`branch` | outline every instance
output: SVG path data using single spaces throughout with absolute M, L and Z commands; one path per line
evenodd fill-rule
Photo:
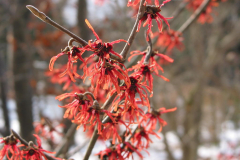
M 66 134 L 64 138 L 63 138 L 61 143 L 56 147 L 55 152 L 56 152 L 55 155 L 57 157 L 60 155 L 63 149 L 73 135 L 74 134 L 77 127 L 77 124 L 73 123 Z
M 73 38 L 79 43 L 83 46 L 86 46 L 88 43 L 84 40 L 79 37 L 65 28 L 60 25 L 52 20 L 42 12 L 41 12 L 35 7 L 31 5 L 27 5 L 26 7 L 37 17 L 43 21 L 49 24 L 62 31 L 69 35 L 69 36 Z
M 143 9 L 144 9 L 144 5 L 143 5 L 145 1 L 146 0 L 141 0 L 139 7 L 137 18 L 136 20 L 133 28 L 128 39 L 128 43 L 126 43 L 121 53 L 121 54 L 123 58 L 123 60 L 124 62 L 127 56 L 127 54 L 130 48 L 137 33 L 136 31 L 138 26 L 138 24 L 144 12 Z
M 144 60 L 144 64 L 147 64 L 151 56 L 152 52 L 152 43 L 151 39 L 149 35 L 147 35 L 149 39 L 149 41 L 147 41 L 148 45 L 148 50 L 146 56 Z
M 94 132 L 92 136 L 88 147 L 84 157 L 83 160 L 88 160 L 93 148 L 94 148 L 94 146 L 99 136 L 98 134 L 97 125 L 94 130 Z
M 189 18 L 178 30 L 178 32 L 184 33 L 182 32 L 186 31 L 187 28 L 199 17 L 201 13 L 207 6 L 210 2 L 212 0 L 204 0 L 197 10 L 192 14 Z
M 66 156 L 68 158 L 75 154 L 79 151 L 84 147 L 85 147 L 85 146 L 88 142 L 88 140 L 85 140 L 83 144 L 79 146 L 77 146 L 73 149 L 72 150 L 69 154 L 68 152 Z
M 99 135 L 98 134 L 97 125 L 94 130 L 94 132 L 92 136 L 88 147 L 84 157 L 83 160 L 88 160 L 90 155 L 91 155 L 91 153 L 97 140 Z M 107 110 L 108 108 L 111 104 L 117 95 L 117 92 L 114 93 L 114 94 L 107 99 L 101 108 L 102 109 L 103 109 Z M 101 119 L 102 121 L 102 116 Z
M 178 7 L 173 13 L 170 17 L 174 17 L 173 18 L 169 20 L 169 24 L 173 23 L 174 21 L 180 14 L 184 9 L 187 4 L 186 2 L 182 2 Z M 128 68 L 135 64 L 139 61 L 139 56 L 138 56 L 134 58 L 133 59 L 130 64 L 129 62 L 126 66 L 126 68 Z M 157 37 L 152 40 L 152 45 L 155 45 L 157 41 L 158 38 Z M 168 26 L 164 25 L 163 30 L 167 28 L 166 27 Z M 144 47 L 139 50 L 143 50 L 146 48 Z
M 180 14 L 185 8 L 187 4 L 188 3 L 184 1 L 182 2 L 181 3 L 178 7 L 172 14 L 173 15 L 169 16 L 174 18 L 168 20 L 169 24 L 171 25 L 174 21 Z M 154 38 L 152 44 L 154 45 L 157 41 L 158 38 L 156 38 L 158 37 Z M 165 24 L 163 27 L 163 29 L 164 31 L 167 27 Z M 141 50 L 143 50 L 142 48 Z
M 202 4 L 199 7 L 185 22 L 177 31 L 182 33 L 186 31 L 195 20 L 199 17 L 201 13 L 207 6 L 210 2 L 212 0 L 204 0 Z M 167 48 L 166 46 L 161 53 L 164 54 L 166 52 Z M 156 57 L 156 61 L 157 60 L 161 57 Z

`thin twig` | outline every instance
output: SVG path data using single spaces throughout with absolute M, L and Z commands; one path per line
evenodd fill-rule
M 172 19 L 168 19 L 170 20 L 168 21 L 170 25 L 175 19 L 176 19 L 185 8 L 188 3 L 189 2 L 183 1 L 181 3 L 176 10 L 172 13 L 171 17 L 173 17 Z M 165 24 L 165 29 L 167 27 Z
M 185 20 L 185 22 L 177 31 L 181 33 L 185 32 L 195 20 L 199 17 L 201 13 L 207 6 L 210 2 L 212 0 L 205 0 L 199 7 L 189 18 L 189 20 L 188 18 L 186 22 Z M 165 47 L 161 53 L 163 54 L 166 53 L 167 49 L 167 47 Z M 156 57 L 156 61 L 157 60 L 161 57 Z
M 144 5 L 143 5 L 145 1 L 146 0 L 141 0 L 139 7 L 138 13 L 134 26 L 128 39 L 128 43 L 126 44 L 125 45 L 121 53 L 121 54 L 123 58 L 123 60 L 124 62 L 127 56 L 127 54 L 130 48 L 137 33 L 136 31 L 137 31 L 138 24 L 141 18 L 144 13 L 143 8 L 144 10 Z
M 65 28 L 60 25 L 52 20 L 42 12 L 41 12 L 35 7 L 31 5 L 27 5 L 26 7 L 37 17 L 43 21 L 51 25 L 64 32 L 73 38 L 79 43 L 83 46 L 86 46 L 88 43 L 84 40 L 79 37 Z
M 146 56 L 144 60 L 144 64 L 147 64 L 151 56 L 152 52 L 152 41 L 150 36 L 148 34 L 148 37 L 149 41 L 147 41 L 148 45 L 148 50 Z
M 55 152 L 56 152 L 55 156 L 58 157 L 61 153 L 63 149 L 66 145 L 69 140 L 70 140 L 74 133 L 77 127 L 77 124 L 73 123 L 69 129 L 65 136 L 62 140 L 60 144 L 56 147 Z
M 68 158 L 75 154 L 79 151 L 84 147 L 85 147 L 85 146 L 88 142 L 88 140 L 85 140 L 82 145 L 78 146 L 76 146 L 73 150 L 72 148 L 71 152 L 67 153 L 66 157 Z

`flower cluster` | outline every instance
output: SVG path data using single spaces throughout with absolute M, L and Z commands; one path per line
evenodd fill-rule
M 175 110 L 176 108 L 169 110 L 161 109 L 157 111 L 152 111 L 150 104 L 149 99 L 153 94 L 153 75 L 157 75 L 166 81 L 170 81 L 158 71 L 165 72 L 156 58 L 160 58 L 160 64 L 162 60 L 172 63 L 173 59 L 156 51 L 146 52 L 148 51 L 133 51 L 128 60 L 130 61 L 133 56 L 142 55 L 141 59 L 137 64 L 130 68 L 126 68 L 123 63 L 123 59 L 122 55 L 114 51 L 114 44 L 121 42 L 128 42 L 122 39 L 117 40 L 110 42 L 104 42 L 98 35 L 87 19 L 85 21 L 89 29 L 92 31 L 96 38 L 95 40 L 89 40 L 85 46 L 79 47 L 69 44 L 62 52 L 51 59 L 49 67 L 51 72 L 46 73 L 52 77 L 52 81 L 56 83 L 64 83 L 63 89 L 71 92 L 57 96 L 56 99 L 60 101 L 64 100 L 68 103 L 60 107 L 65 109 L 64 118 L 68 118 L 79 127 L 83 126 L 84 131 L 88 131 L 86 135 L 93 134 L 94 127 L 101 139 L 106 140 L 111 139 L 111 146 L 98 153 L 100 159 L 120 159 L 122 160 L 130 158 L 135 152 L 141 159 L 143 157 L 140 151 L 148 148 L 151 141 L 149 135 L 154 135 L 160 138 L 155 130 L 158 121 L 161 127 L 167 123 L 159 116 L 165 113 Z M 144 12 L 140 18 L 137 31 L 139 31 L 142 22 L 144 26 L 148 25 L 147 34 L 152 33 L 151 29 L 152 25 L 152 19 L 156 19 L 159 31 L 162 31 L 162 20 L 166 23 L 170 30 L 170 26 L 166 18 L 159 13 L 162 6 L 171 0 L 166 0 L 160 5 L 158 0 L 154 1 L 155 7 L 150 0 L 146 0 L 144 7 Z M 57 59 L 66 54 L 69 62 L 60 69 L 53 70 L 53 65 Z M 86 83 L 90 84 L 88 88 L 78 90 L 79 86 L 75 85 L 76 79 L 81 79 Z M 99 102 L 106 97 L 110 100 L 113 96 L 111 105 L 106 102 L 101 108 Z M 81 61 L 80 68 L 83 72 L 81 77 L 77 72 L 77 60 Z M 127 6 L 135 6 L 139 4 L 140 0 L 130 1 Z M 167 31 L 177 38 L 179 35 L 171 30 Z M 81 56 L 86 52 L 92 53 L 85 58 Z M 134 124 L 137 125 L 137 129 L 130 130 Z M 124 133 L 121 133 L 122 125 L 125 129 Z M 178 46 L 176 41 L 173 46 Z M 149 41 L 149 36 L 146 37 Z
M 6 156 L 8 160 L 20 160 L 24 159 L 29 160 L 44 160 L 48 159 L 49 155 L 46 154 L 54 154 L 54 152 L 51 152 L 46 150 L 42 148 L 41 139 L 37 136 L 39 135 L 33 135 L 37 140 L 37 145 L 36 145 L 31 141 L 27 144 L 29 145 L 24 144 L 18 145 L 16 144 L 20 142 L 12 133 L 11 135 L 3 138 L 0 138 L 0 144 L 4 144 L 3 148 L 0 151 L 0 160 L 1 160 Z M 51 156 L 50 157 L 57 160 L 62 160 L 62 159 Z

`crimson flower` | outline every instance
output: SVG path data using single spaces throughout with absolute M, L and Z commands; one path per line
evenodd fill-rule
M 160 8 L 166 4 L 167 3 L 171 1 L 172 0 L 165 0 L 160 6 L 146 5 L 145 7 L 145 11 L 139 22 L 137 32 L 139 32 L 142 22 L 144 22 L 143 26 L 144 28 L 147 24 L 148 26 L 148 28 L 146 34 L 147 35 L 149 35 L 150 31 L 152 33 L 151 29 L 152 25 L 152 19 L 155 19 L 157 23 L 159 31 L 161 32 L 162 30 L 162 20 L 166 23 L 169 29 L 170 29 L 170 26 L 167 20 L 172 18 L 173 17 L 167 18 L 166 18 L 159 13 L 161 10 Z M 147 36 L 145 37 L 147 37 L 147 41 L 149 41 L 149 37 Z
M 38 136 L 38 135 L 33 134 L 37 140 L 37 145 L 34 145 L 33 142 L 30 141 L 28 147 L 22 151 L 22 156 L 27 160 L 44 160 L 48 159 L 45 155 L 44 153 L 47 153 L 54 154 L 54 152 L 51 152 L 43 149 L 41 145 L 41 140 Z M 61 160 L 60 158 L 52 157 L 55 159 Z
M 63 90 L 73 90 L 77 88 L 77 87 L 73 81 L 72 80 L 70 76 L 68 75 L 61 76 L 62 72 L 64 72 L 64 71 L 67 66 L 68 65 L 63 65 L 63 66 L 57 69 L 53 69 L 52 71 L 45 72 L 47 73 L 44 74 L 48 76 L 52 78 L 50 79 L 52 83 L 55 83 L 64 84 L 63 86 Z M 80 78 L 78 74 L 77 73 L 77 67 L 75 64 L 72 69 L 72 74 L 73 78 Z
M 158 63 L 155 59 L 154 57 L 158 56 L 159 58 L 160 56 L 160 60 L 164 59 L 162 60 L 172 63 L 174 60 L 168 56 L 160 53 L 157 52 L 159 51 L 152 51 L 152 53 L 149 60 L 149 65 L 153 65 L 154 72 L 158 74 L 158 70 L 161 70 L 164 74 L 164 70 L 163 69 Z M 144 63 L 144 60 L 146 56 L 147 52 L 148 51 L 143 51 L 143 52 L 136 50 L 138 51 L 133 51 L 130 53 L 131 55 L 128 59 L 128 61 L 130 61 L 132 57 L 136 56 L 137 55 L 143 55 L 142 59 L 139 62 L 139 64 Z
M 91 126 L 88 126 L 90 128 L 97 125 L 98 130 L 98 134 L 102 135 L 102 123 L 100 119 L 100 114 L 104 114 L 104 113 L 108 116 L 109 116 L 113 123 L 114 122 L 115 124 L 115 121 L 112 116 L 110 112 L 106 110 L 100 108 L 98 103 L 95 101 L 91 107 L 88 107 L 87 111 L 83 112 L 80 111 L 77 115 L 75 119 L 71 122 L 78 124 L 79 126 L 78 125 L 77 129 L 83 125 L 84 127 L 84 131 L 88 128 L 86 128 L 88 123 Z
M 119 106 L 118 110 L 121 110 L 123 121 L 125 121 L 127 119 L 131 124 L 135 122 L 135 120 L 136 118 L 138 123 L 139 122 L 139 118 L 144 116 L 144 112 L 141 108 L 137 107 L 137 108 L 134 106 L 129 102 L 125 103 L 119 104 Z M 139 101 L 135 102 L 138 103 L 138 102 Z
M 161 77 L 163 80 L 168 81 L 170 80 L 168 79 L 167 78 L 163 76 L 158 73 L 158 70 L 154 69 L 154 67 L 156 64 L 157 63 L 151 64 L 153 65 L 141 63 L 141 61 L 139 61 L 137 65 L 134 66 L 130 69 L 128 70 L 134 70 L 134 73 L 132 73 L 132 76 L 136 76 L 139 75 L 140 77 L 139 81 L 143 81 L 143 84 L 147 85 L 147 81 L 148 82 L 150 90 L 151 94 L 152 93 L 153 85 L 153 80 L 152 73 L 153 73 L 157 76 Z
M 125 158 L 123 158 L 122 153 L 123 149 L 122 149 L 120 144 L 116 145 L 115 145 L 105 149 L 105 150 L 98 152 L 100 153 L 98 153 L 94 155 L 98 155 L 101 160 L 106 160 L 104 159 L 113 160 L 125 160 Z
M 35 126 L 34 131 L 35 129 L 35 133 L 40 134 L 40 136 L 50 139 L 51 139 L 53 142 L 54 138 L 53 134 L 56 133 L 62 136 L 62 132 L 61 134 L 56 128 L 65 126 L 62 124 L 56 125 L 58 126 L 53 126 L 49 119 L 45 117 L 41 117 L 41 118 L 40 122 L 34 122 Z
M 177 31 L 171 30 L 167 30 L 165 31 L 164 31 L 160 33 L 156 33 L 154 34 L 158 36 L 157 45 L 158 45 L 162 47 L 166 47 L 167 48 L 167 52 L 170 52 L 175 46 L 179 51 L 180 49 L 180 51 L 184 49 L 184 44 L 182 42 L 183 40 L 182 33 L 181 33 Z
M 114 103 L 114 110 L 116 111 L 118 107 L 119 102 L 120 102 L 123 100 L 125 100 L 124 107 L 124 109 L 129 109 L 125 106 L 127 106 L 127 102 L 130 102 L 133 107 L 134 105 L 134 108 L 138 108 L 138 103 L 137 105 L 135 97 L 137 93 L 138 94 L 139 94 L 141 101 L 141 105 L 145 105 L 149 107 L 150 110 L 150 106 L 148 98 L 146 89 L 145 89 L 146 87 L 149 92 L 151 90 L 148 86 L 140 82 L 139 78 L 141 77 L 138 75 L 136 76 L 130 76 L 129 78 L 131 83 L 129 87 L 125 85 L 124 85 L 120 87 L 121 91 L 115 99 L 117 99 Z M 112 93 L 116 92 L 116 89 L 114 89 L 109 92 L 108 96 L 114 94 Z
M 124 125 L 126 128 L 127 129 L 130 131 L 130 129 L 122 119 L 122 113 L 117 111 L 117 113 L 113 113 L 112 116 L 114 120 L 110 119 L 107 123 L 103 124 L 104 128 L 102 131 L 103 135 L 105 139 L 109 139 L 111 135 L 112 137 L 112 144 L 116 144 L 115 143 L 116 138 L 121 144 L 122 140 L 119 134 L 118 135 L 118 131 L 117 129 L 119 125 L 120 124 Z
M 176 107 L 171 109 L 161 108 L 158 110 L 157 111 L 152 109 L 152 111 L 151 112 L 146 114 L 145 117 L 145 119 L 141 119 L 146 122 L 147 120 L 146 126 L 152 130 L 155 130 L 156 128 L 157 122 L 159 122 L 160 126 L 159 130 L 157 131 L 160 132 L 161 132 L 163 126 L 167 125 L 167 122 L 162 119 L 161 116 L 161 115 L 166 113 L 175 111 L 177 109 Z
M 149 143 L 152 143 L 152 140 L 148 137 L 151 135 L 149 134 L 154 135 L 158 138 L 160 139 L 160 138 L 153 130 L 149 129 L 148 130 L 144 127 L 143 126 L 139 126 L 136 131 L 132 139 L 132 142 L 135 143 L 136 143 L 136 147 L 141 148 L 147 148 L 149 147 Z
M 198 22 L 200 22 L 202 24 L 207 23 L 211 23 L 213 20 L 213 16 L 212 18 L 211 14 L 213 11 L 213 7 L 217 7 L 218 6 L 218 2 L 215 0 L 211 0 L 211 1 L 203 12 L 201 12 L 200 17 L 199 15 Z M 204 0 L 186 0 L 186 2 L 188 2 L 187 8 L 194 11 L 198 9 L 201 5 L 203 1 Z
M 59 100 L 60 101 L 61 101 L 66 98 L 69 97 L 74 97 L 74 100 L 70 103 L 66 105 L 62 106 L 60 106 L 58 107 L 64 108 L 68 109 L 65 111 L 64 118 L 75 119 L 78 113 L 80 112 L 82 113 L 87 111 L 88 107 L 92 106 L 91 105 L 91 103 L 89 99 L 85 96 L 82 95 L 84 94 L 74 93 L 65 93 L 63 94 L 58 96 L 55 98 Z
M 123 41 L 127 43 L 129 43 L 128 42 L 122 39 L 117 40 L 112 42 L 103 42 L 99 37 L 87 19 L 85 21 L 88 26 L 92 31 L 96 38 L 96 39 L 93 43 L 92 40 L 89 40 L 88 45 L 87 45 L 82 49 L 88 51 L 93 51 L 94 53 L 86 59 L 86 62 L 92 58 L 97 55 L 100 58 L 99 63 L 103 62 L 104 64 L 104 59 L 108 59 L 110 58 L 110 54 L 112 54 L 118 57 L 118 58 L 122 58 L 122 56 L 118 53 L 113 50 L 113 44 L 119 43 L 119 42 Z
M 113 50 L 113 44 L 118 43 L 122 41 L 129 43 L 126 41 L 121 39 L 111 42 L 102 42 L 102 41 L 97 34 L 87 19 L 85 21 L 88 26 L 92 31 L 94 34 L 96 38 L 97 39 L 93 42 L 90 40 L 87 45 L 82 49 L 85 51 L 90 51 L 95 52 L 85 60 L 87 65 L 89 61 L 91 61 L 93 57 L 98 56 L 98 60 L 95 64 L 94 62 L 87 68 L 85 65 L 84 70 L 85 74 L 84 79 L 88 76 L 93 77 L 92 79 L 92 83 L 94 83 L 95 75 L 97 75 L 97 82 L 94 95 L 96 95 L 97 91 L 101 84 L 104 84 L 103 88 L 107 89 L 109 84 L 106 84 L 111 81 L 119 93 L 119 90 L 118 83 L 117 79 L 123 79 L 127 85 L 129 84 L 128 79 L 127 73 L 121 69 L 118 65 L 124 66 L 124 65 L 116 61 L 114 61 L 110 59 L 112 55 L 121 59 L 122 57 L 121 55 Z
M 135 159 L 133 157 L 133 153 L 135 153 L 142 159 L 143 159 L 143 155 L 138 151 L 140 148 L 134 146 L 128 142 L 124 142 L 123 144 L 125 145 L 123 154 L 124 158 L 128 158 L 127 159 L 131 157 L 131 159 Z
M 21 159 L 20 156 L 20 149 L 15 145 L 20 141 L 18 140 L 12 135 L 2 138 L 0 138 L 0 144 L 4 144 L 3 148 L 0 151 L 0 160 L 1 160 L 4 158 L 5 154 L 8 159 L 9 160 L 16 160 Z M 10 150 L 11 155 L 11 157 L 8 153 Z
M 83 58 L 81 57 L 83 53 L 81 48 L 79 47 L 74 46 L 69 50 L 70 49 L 66 50 L 62 51 L 62 52 L 55 56 L 51 58 L 49 65 L 49 70 L 52 71 L 53 69 L 54 64 L 55 62 L 59 57 L 64 55 L 67 54 L 68 58 L 67 66 L 64 72 L 60 74 L 60 78 L 61 77 L 65 75 L 68 74 L 73 82 L 75 82 L 74 76 L 79 77 L 81 76 L 77 74 L 76 71 L 73 70 L 73 64 L 77 62 L 78 59 L 83 62 L 85 63 Z
M 118 81 L 118 79 L 123 80 L 128 87 L 130 83 L 128 76 L 126 71 L 125 71 L 118 65 L 119 63 L 112 60 L 108 60 L 110 61 L 106 61 L 105 66 L 97 66 L 96 64 L 94 71 L 89 75 L 90 77 L 92 86 L 95 86 L 95 82 L 96 84 L 95 90 L 94 92 L 94 96 L 96 96 L 98 92 L 100 86 L 103 86 L 103 89 L 108 90 L 110 85 L 110 91 L 111 89 L 111 83 L 114 85 L 118 93 L 120 93 L 120 89 Z

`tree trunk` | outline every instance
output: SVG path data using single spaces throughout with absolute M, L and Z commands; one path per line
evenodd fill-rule
M 17 7 L 14 19 L 12 25 L 13 25 L 14 47 L 13 67 L 14 79 L 15 96 L 17 107 L 17 111 L 20 124 L 21 134 L 24 139 L 28 140 L 32 140 L 33 123 L 32 104 L 32 88 L 30 84 L 31 77 L 32 61 L 31 59 L 32 55 L 29 51 L 31 47 L 29 35 L 27 27 L 30 12 L 26 9 L 26 5 L 30 4 L 30 0 L 19 0 L 14 2 Z
M 5 126 L 2 130 L 3 137 L 4 136 L 6 136 L 10 135 L 10 125 L 8 112 L 7 103 L 7 90 L 8 86 L 7 79 L 8 78 L 6 72 L 7 74 L 6 65 L 6 58 L 7 46 L 7 42 L 6 38 L 7 28 L 5 28 L 1 31 L 0 38 L 0 77 L 1 99 L 2 103 L 1 107 L 3 111 L 3 115 Z M 2 13 L 1 15 L 3 15 Z
M 85 19 L 87 18 L 87 4 L 86 0 L 78 0 L 78 13 L 77 17 L 78 15 L 77 19 L 78 17 L 77 23 L 80 35 L 81 38 L 87 41 L 89 40 L 89 36 L 90 30 L 85 23 Z
M 1 106 L 3 112 L 4 124 L 4 128 L 1 129 L 1 134 L 4 136 L 8 136 L 10 133 L 10 123 L 7 105 L 7 93 L 8 87 L 7 78 L 8 80 L 7 73 L 7 62 L 6 64 L 7 58 L 7 29 L 9 26 L 9 21 L 10 17 L 8 8 L 4 6 L 8 5 L 9 4 L 6 1 L 5 5 L 1 4 L 0 7 L 0 16 L 1 14 L 0 20 L 1 24 L 0 35 L 0 85 L 1 91 L 0 89 L 2 105 Z

